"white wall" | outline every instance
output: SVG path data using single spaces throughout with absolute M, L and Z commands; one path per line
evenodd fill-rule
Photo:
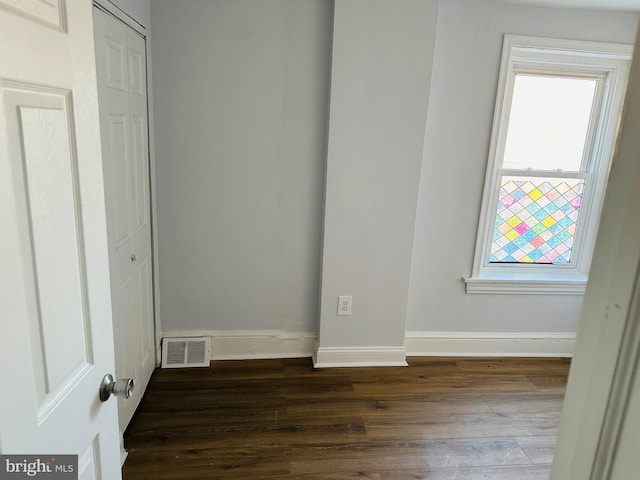
M 152 4 L 154 89 L 160 279 L 160 294 L 163 330 L 184 329 L 316 331 L 317 323 L 322 217 L 332 13 L 331 1 L 264 0 L 154 0 Z
M 631 13 L 613 13 L 520 6 L 485 0 L 441 0 L 440 5 L 437 38 L 429 107 L 411 271 L 407 319 L 407 331 L 486 332 L 575 332 L 580 315 L 582 296 L 556 296 L 466 295 L 461 277 L 469 275 L 471 271 L 499 70 L 502 40 L 505 33 L 633 44 L 639 16 Z
M 403 346 L 407 295 L 420 166 L 422 155 L 437 12 L 437 1 L 413 0 L 336 0 L 335 5 L 324 236 L 319 348 L 379 346 Z M 353 295 L 352 317 L 337 317 L 337 295 Z

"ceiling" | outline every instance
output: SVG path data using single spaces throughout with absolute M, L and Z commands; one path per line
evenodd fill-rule
M 640 12 L 640 0 L 502 0 L 508 3 L 531 5 L 559 7 L 566 8 L 582 8 L 607 10 L 630 11 Z

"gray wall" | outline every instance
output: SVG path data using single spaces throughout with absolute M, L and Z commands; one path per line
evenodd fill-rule
M 176 329 L 266 330 L 315 331 L 317 326 L 322 210 L 326 149 L 332 7 L 330 0 L 299 1 L 295 0 L 154 0 L 152 4 L 154 88 L 161 312 L 163 330 Z
M 320 333 L 319 347 L 403 346 L 406 309 L 420 167 L 422 156 L 438 5 L 436 1 L 414 0 L 336 0 L 335 7 L 325 213 Z M 353 295 L 352 317 L 337 317 L 337 295 Z
M 152 21 L 161 313 L 163 330 L 187 329 L 316 331 L 322 297 L 321 341 L 326 346 L 401 345 L 404 326 L 410 331 L 573 332 L 580 316 L 582 296 L 466 295 L 461 277 L 470 275 L 491 128 L 503 33 L 633 43 L 638 15 L 518 6 L 490 0 L 440 0 L 403 0 L 396 11 L 394 0 L 337 0 L 336 35 L 332 50 L 333 1 L 327 0 L 152 0 Z M 353 317 L 335 317 L 336 300 L 338 294 L 353 294 Z M 328 174 L 322 291 L 320 286 L 325 169 Z M 335 63 L 330 97 L 330 57 Z M 328 107 L 331 102 L 331 134 L 328 141 Z
M 470 275 L 473 259 L 480 205 L 491 132 L 503 37 L 505 33 L 633 44 L 639 16 L 631 13 L 613 13 L 517 6 L 486 0 L 442 0 L 440 4 L 436 50 L 430 96 L 413 255 L 407 321 L 408 331 L 486 332 L 575 332 L 580 315 L 582 296 L 466 295 L 461 277 Z
M 146 28 L 150 28 L 150 6 L 151 0 L 108 0 L 130 16 Z

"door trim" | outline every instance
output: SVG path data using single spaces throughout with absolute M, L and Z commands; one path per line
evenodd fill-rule
M 591 480 L 604 479 L 610 480 L 623 425 L 627 416 L 629 403 L 638 367 L 638 360 L 640 353 L 640 269 L 637 271 L 633 295 L 624 327 L 622 339 L 606 410 L 591 473 Z
M 121 21 L 133 29 L 142 36 L 146 38 L 147 37 L 148 29 L 134 18 L 117 6 L 108 0 L 93 0 L 93 6 Z

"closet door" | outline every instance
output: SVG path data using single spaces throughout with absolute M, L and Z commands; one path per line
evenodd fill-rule
M 119 420 L 121 433 L 126 428 L 141 399 L 155 365 L 150 208 L 147 98 L 146 75 L 145 39 L 121 21 L 94 7 L 94 22 L 105 191 L 115 347 L 116 375 L 123 378 L 130 377 L 136 381 L 133 398 L 119 401 Z

